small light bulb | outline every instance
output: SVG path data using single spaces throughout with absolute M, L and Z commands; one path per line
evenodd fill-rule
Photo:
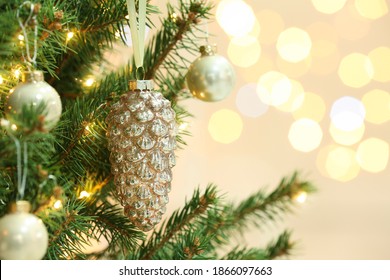
M 179 125 L 179 130 L 183 131 L 188 127 L 188 123 L 186 122 L 184 122 Z
M 0 84 L 3 84 L 4 80 L 2 76 L 0 74 Z
M 17 126 L 14 124 L 12 124 L 11 127 L 12 130 L 15 131 L 17 130 Z
M 86 191 L 81 191 L 79 197 L 80 199 L 89 197 L 90 195 L 91 194 Z
M 53 207 L 56 209 L 60 209 L 62 207 L 62 203 L 61 200 L 57 200 L 54 204 Z
M 88 78 L 84 83 L 85 86 L 90 87 L 94 84 L 95 80 L 94 78 Z
M 307 193 L 303 191 L 301 191 L 295 195 L 293 199 L 297 202 L 302 204 L 306 201 L 307 195 Z
M 67 41 L 70 41 L 74 36 L 74 32 L 71 32 L 71 31 L 67 33 Z
M 7 120 L 2 118 L 0 122 L 1 126 L 4 127 L 8 127 L 10 124 L 11 123 Z
M 24 36 L 20 34 L 19 33 L 18 38 L 20 41 L 24 41 Z
M 19 78 L 21 74 L 21 70 L 20 69 L 16 69 L 15 71 L 14 69 L 14 74 L 15 78 L 19 79 Z
M 176 13 L 172 13 L 171 16 L 170 15 L 172 21 L 175 22 L 177 21 L 177 14 Z

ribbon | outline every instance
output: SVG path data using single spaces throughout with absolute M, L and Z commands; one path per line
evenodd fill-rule
M 127 0 L 127 5 L 128 9 L 129 17 L 130 28 L 133 45 L 134 56 L 137 69 L 143 67 L 144 51 L 144 41 L 145 31 L 146 9 L 146 0 L 139 0 L 138 22 L 137 26 L 137 14 L 135 6 L 135 0 Z

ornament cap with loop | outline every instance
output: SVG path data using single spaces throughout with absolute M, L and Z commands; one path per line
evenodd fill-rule
M 208 45 L 204 45 L 199 48 L 199 50 L 202 56 L 204 56 L 209 55 L 207 56 L 215 55 L 217 52 L 217 46 L 216 44 L 210 45 L 212 44 L 206 44 Z
M 139 90 L 139 91 L 148 90 L 153 90 L 154 88 L 153 81 L 151 80 L 133 80 L 129 81 L 129 87 L 130 91 L 134 91 Z
M 10 213 L 29 213 L 31 209 L 31 203 L 25 200 L 20 200 L 13 203 L 12 202 L 10 209 Z
M 43 71 L 38 70 L 34 70 L 32 71 L 28 71 L 23 73 L 22 82 L 40 82 L 44 81 L 44 76 Z

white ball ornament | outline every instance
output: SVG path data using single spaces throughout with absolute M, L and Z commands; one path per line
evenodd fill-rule
M 18 201 L 13 212 L 7 214 L 0 219 L 0 259 L 17 260 L 38 260 L 43 258 L 46 253 L 48 245 L 48 234 L 45 226 L 39 218 L 29 212 L 30 208 L 30 203 L 26 201 Z
M 186 76 L 186 80 L 188 88 L 193 96 L 203 101 L 212 102 L 223 100 L 231 93 L 234 87 L 236 79 L 234 69 L 225 57 L 216 54 L 216 47 L 211 45 L 200 46 L 201 56 L 192 63 Z
M 35 70 L 36 71 L 27 72 L 23 77 L 23 82 L 14 88 L 13 92 L 8 96 L 8 100 L 6 108 L 9 113 L 21 113 L 24 105 L 30 106 L 29 105 L 36 107 L 43 103 L 45 104 L 45 128 L 49 130 L 55 126 L 61 117 L 62 107 L 60 96 L 55 89 L 45 82 L 43 72 Z

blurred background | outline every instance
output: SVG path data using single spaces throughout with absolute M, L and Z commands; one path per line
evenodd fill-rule
M 222 0 L 215 2 L 214 19 L 203 25 L 210 35 L 209 41 L 218 45 L 218 54 L 227 58 L 234 68 L 236 75 L 235 90 L 225 99 L 218 102 L 206 102 L 196 99 L 186 100 L 183 104 L 195 117 L 188 120 L 188 129 L 193 135 L 186 138 L 188 146 L 177 152 L 177 164 L 173 170 L 174 176 L 168 212 L 182 206 L 185 199 L 190 197 L 196 187 L 204 188 L 209 183 L 215 183 L 229 201 L 239 201 L 262 187 L 272 190 L 284 176 L 300 170 L 302 178 L 313 182 L 318 188 L 318 192 L 308 197 L 300 197 L 301 204 L 295 211 L 272 224 L 264 225 L 263 231 L 255 230 L 248 232 L 236 242 L 256 246 L 264 245 L 285 228 L 293 230 L 293 239 L 298 242 L 297 249 L 291 259 L 390 259 L 390 174 L 389 170 L 390 110 L 390 21 L 389 0 Z M 125 54 L 130 54 L 129 47 L 118 47 L 118 52 L 111 55 L 110 61 L 126 62 Z M 161 1 L 151 1 L 165 12 Z M 206 42 L 200 40 L 199 47 Z

